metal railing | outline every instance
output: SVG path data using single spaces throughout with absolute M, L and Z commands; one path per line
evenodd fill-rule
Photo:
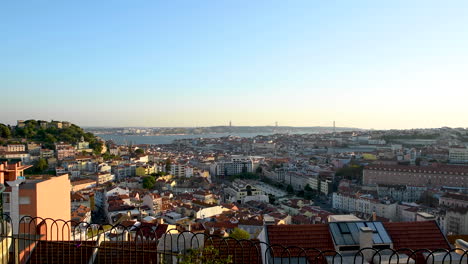
M 44 263 L 48 264 L 61 263 L 81 263 L 85 264 L 102 263 L 116 264 L 123 263 L 147 263 L 151 264 L 160 263 L 255 263 L 281 264 L 326 263 L 463 263 L 468 263 L 468 251 L 462 248 L 444 249 L 385 249 L 365 248 L 352 252 L 338 252 L 334 250 L 324 250 L 272 244 L 257 240 L 239 240 L 232 238 L 172 229 L 164 229 L 165 225 L 122 226 L 124 225 L 105 226 L 50 219 L 23 217 L 16 225 L 5 215 L 0 221 L 0 264 L 19 263 Z

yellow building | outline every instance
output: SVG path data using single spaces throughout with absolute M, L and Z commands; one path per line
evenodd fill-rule
M 138 176 L 142 176 L 149 175 L 156 172 L 156 167 L 148 164 L 145 165 L 137 166 L 136 171 L 136 175 Z

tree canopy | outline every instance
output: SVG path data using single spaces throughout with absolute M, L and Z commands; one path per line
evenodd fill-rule
M 64 142 L 68 143 L 73 144 L 79 141 L 82 137 L 85 141 L 89 142 L 90 148 L 92 148 L 96 154 L 100 154 L 103 148 L 103 143 L 93 134 L 89 132 L 85 132 L 83 129 L 78 126 L 73 124 L 68 127 L 60 128 L 52 126 L 44 127 L 40 126 L 38 121 L 34 120 L 27 120 L 24 127 L 16 127 L 12 132 L 12 136 L 19 138 L 24 138 L 38 142 L 43 143 L 48 148 L 53 148 L 55 143 L 60 142 Z M 0 125 L 0 131 L 3 131 L 1 127 Z
M 250 239 L 250 234 L 246 231 L 240 228 L 234 228 L 232 232 L 230 233 L 229 237 L 233 238 L 238 240 L 245 239 L 245 240 Z
M 356 180 L 361 181 L 364 167 L 363 166 L 355 165 L 350 165 L 352 166 L 342 168 L 337 170 L 335 175 L 338 176 L 340 176 L 346 179 L 352 180 Z
M 139 154 L 143 154 L 146 152 L 142 149 L 137 149 L 135 152 L 135 153 L 141 155 Z
M 3 138 L 7 138 L 7 139 L 11 137 L 11 131 L 9 127 L 3 124 L 0 124 L 0 137 Z
M 154 176 L 148 176 L 144 178 L 143 179 L 143 188 L 148 189 L 153 189 L 156 182 L 156 180 Z
M 171 169 L 171 161 L 168 157 L 168 159 L 166 159 L 165 165 L 165 169 L 167 173 L 170 173 Z
M 48 168 L 48 164 L 46 159 L 42 158 L 41 158 L 39 159 L 38 159 L 34 166 L 34 169 L 39 172 L 41 172 L 47 169 Z

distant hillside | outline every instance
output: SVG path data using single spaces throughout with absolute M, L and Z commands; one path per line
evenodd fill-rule
M 46 148 L 54 149 L 54 143 L 63 142 L 73 144 L 77 143 L 83 137 L 85 141 L 89 142 L 91 147 L 96 153 L 100 153 L 103 147 L 102 142 L 98 140 L 94 133 L 86 132 L 78 126 L 67 122 L 67 126 L 62 127 L 58 125 L 59 122 L 49 122 L 33 120 L 27 120 L 21 123 L 21 126 L 10 127 L 0 123 L 0 138 L 10 141 L 18 141 L 25 138 L 28 141 L 32 141 L 40 143 L 43 143 Z

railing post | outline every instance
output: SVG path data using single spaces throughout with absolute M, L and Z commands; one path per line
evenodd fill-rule
M 19 243 L 19 239 L 15 237 L 12 237 L 13 241 L 14 251 L 14 260 L 15 258 L 14 263 L 16 264 L 20 264 L 20 256 Z

